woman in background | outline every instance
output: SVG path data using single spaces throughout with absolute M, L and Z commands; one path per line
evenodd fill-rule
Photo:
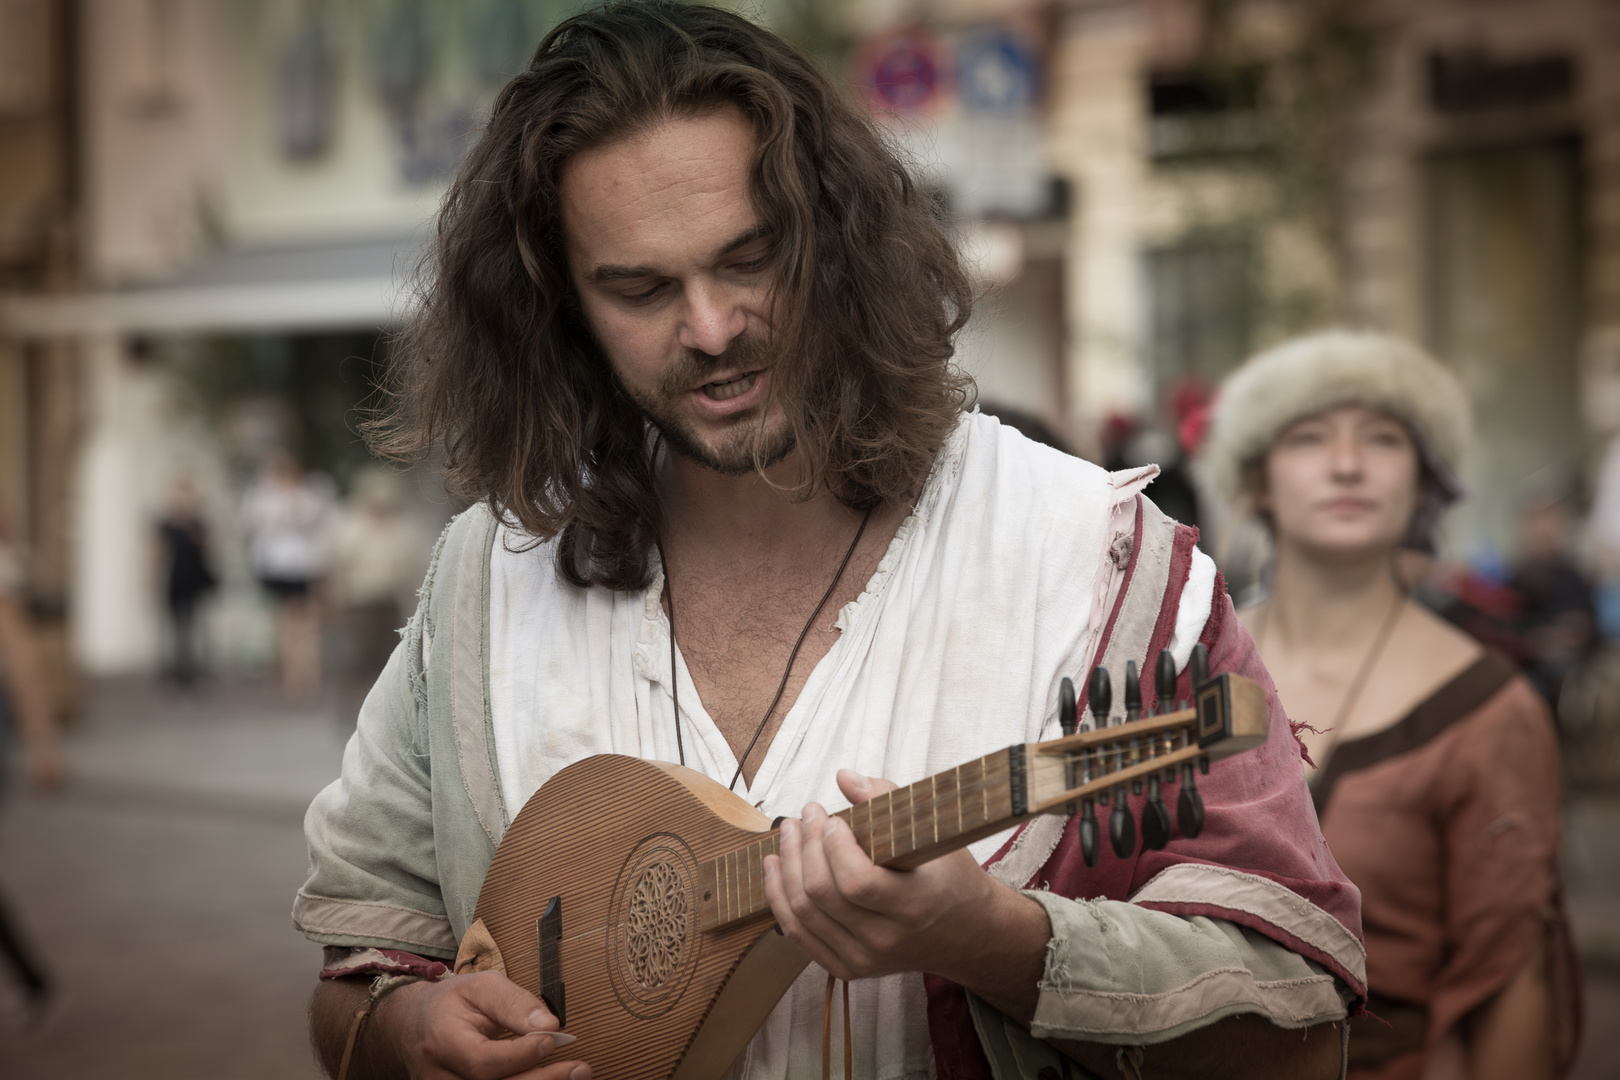
M 1327 842 L 1362 896 L 1371 1017 L 1355 1022 L 1350 1044 L 1351 1077 L 1397 1080 L 1444 1077 L 1535 1080 L 1563 1075 L 1573 1060 L 1580 998 L 1558 877 L 1560 779 L 1557 742 L 1546 705 L 1514 667 L 1411 600 L 1396 569 L 1402 549 L 1430 549 L 1440 511 L 1461 493 L 1455 476 L 1468 438 L 1469 411 L 1459 383 L 1438 363 L 1408 343 L 1377 335 L 1331 331 L 1291 342 L 1252 359 L 1229 379 L 1217 401 L 1202 464 L 1205 476 L 1238 516 L 1256 517 L 1272 538 L 1275 553 L 1267 599 L 1240 612 L 1309 751 L 1308 777 Z
M 262 586 L 275 599 L 278 625 L 278 649 L 283 690 L 293 697 L 309 697 L 319 689 L 321 677 L 319 588 L 326 563 L 326 534 L 336 501 L 331 483 L 322 473 L 305 473 L 294 456 L 286 450 L 277 450 L 268 457 L 255 484 L 246 492 L 241 519 L 249 540 L 249 558 Z

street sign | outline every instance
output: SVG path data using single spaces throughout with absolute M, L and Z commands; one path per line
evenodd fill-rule
M 871 40 L 862 48 L 857 58 L 857 76 L 861 88 L 880 109 L 897 112 L 914 112 L 929 109 L 940 97 L 944 75 L 942 50 L 937 39 L 925 30 L 880 36 Z
M 1039 63 L 1035 51 L 1023 37 L 1011 31 L 998 29 L 974 33 L 963 38 L 956 52 L 957 94 L 965 111 L 1005 115 L 1029 112 L 1036 107 L 1039 99 Z

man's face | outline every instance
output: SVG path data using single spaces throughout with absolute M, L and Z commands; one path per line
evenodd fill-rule
M 793 449 L 792 433 L 778 409 L 767 405 L 772 274 L 767 268 L 772 239 L 764 234 L 749 192 L 749 173 L 756 142 L 751 128 L 738 110 L 726 109 L 695 118 L 671 120 L 628 138 L 579 154 L 565 167 L 561 185 L 562 215 L 570 270 L 586 319 L 626 393 L 677 453 L 717 471 L 739 475 L 754 469 L 756 438 L 766 465 L 779 460 Z

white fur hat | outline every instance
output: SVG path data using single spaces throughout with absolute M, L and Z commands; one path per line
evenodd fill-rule
M 1252 513 L 1252 494 L 1244 489 L 1244 466 L 1260 457 L 1289 425 L 1303 418 L 1343 405 L 1354 404 L 1375 408 L 1401 419 L 1412 429 L 1424 461 L 1451 498 L 1461 492 L 1456 482 L 1470 438 L 1470 407 L 1459 380 L 1430 355 L 1407 341 L 1381 334 L 1336 330 L 1296 338 L 1250 358 L 1225 381 L 1213 407 L 1208 437 L 1200 456 L 1199 469 L 1208 487 L 1241 515 Z

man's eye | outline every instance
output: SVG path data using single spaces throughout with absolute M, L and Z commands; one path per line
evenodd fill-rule
M 644 302 L 652 299 L 658 295 L 664 286 L 661 282 L 653 285 L 644 291 L 638 293 L 624 294 L 624 300 L 635 302 Z

